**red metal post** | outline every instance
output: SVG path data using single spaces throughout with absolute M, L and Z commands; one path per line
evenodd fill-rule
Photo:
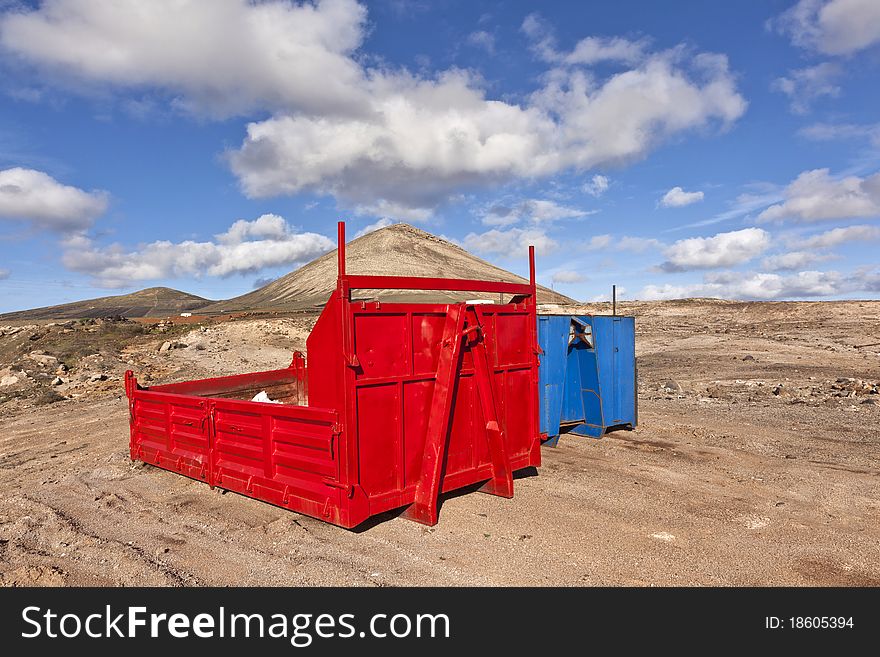
M 338 225 L 337 247 L 338 265 L 338 277 L 340 278 L 344 277 L 346 273 L 345 268 L 345 223 L 339 220 Z
M 530 280 L 530 284 L 532 288 L 532 292 L 534 295 L 536 288 L 536 280 L 535 257 L 535 248 L 532 244 L 529 247 L 529 260 Z

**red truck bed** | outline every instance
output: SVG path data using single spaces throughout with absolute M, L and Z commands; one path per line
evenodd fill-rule
M 530 284 L 394 277 L 345 276 L 344 233 L 340 223 L 338 284 L 307 341 L 308 363 L 297 351 L 288 369 L 148 387 L 139 386 L 131 371 L 125 375 L 131 416 L 130 457 L 345 527 L 354 527 L 375 514 L 404 506 L 406 517 L 428 524 L 437 523 L 438 494 L 485 481 L 483 491 L 509 498 L 513 493 L 512 471 L 540 464 L 534 273 Z M 513 295 L 508 304 L 406 304 L 351 300 L 351 289 L 385 287 L 399 289 L 452 289 Z M 262 390 L 281 405 L 249 401 Z

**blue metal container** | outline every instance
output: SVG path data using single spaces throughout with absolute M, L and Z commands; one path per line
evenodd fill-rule
M 610 316 L 538 315 L 538 342 L 543 352 L 540 358 L 539 378 L 540 402 L 540 430 L 547 435 L 547 444 L 555 446 L 562 430 L 582 436 L 600 437 L 611 428 L 634 428 L 637 423 L 637 395 L 634 317 Z

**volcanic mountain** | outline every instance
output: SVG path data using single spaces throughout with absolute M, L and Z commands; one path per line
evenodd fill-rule
M 480 259 L 453 243 L 407 224 L 399 223 L 369 233 L 346 244 L 346 270 L 348 274 L 360 274 L 473 279 L 524 283 L 525 279 Z M 251 310 L 296 310 L 313 309 L 324 304 L 335 287 L 337 271 L 337 251 L 333 250 L 308 264 L 252 292 L 201 308 L 198 312 L 225 312 Z M 389 301 L 433 301 L 437 302 L 460 301 L 480 297 L 480 293 L 464 292 L 387 290 L 357 290 L 352 292 L 355 298 L 377 298 Z M 544 287 L 538 286 L 538 303 L 575 303 L 572 299 Z
M 58 305 L 8 313 L 0 315 L 0 320 L 26 320 L 95 318 L 119 315 L 131 318 L 142 317 L 165 317 L 195 310 L 213 302 L 204 298 L 166 287 L 152 287 L 128 294 L 104 297 Z

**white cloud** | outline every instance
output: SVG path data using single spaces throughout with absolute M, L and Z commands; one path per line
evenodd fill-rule
M 705 194 L 701 191 L 691 192 L 685 192 L 681 187 L 677 186 L 666 192 L 660 201 L 660 205 L 667 208 L 674 207 L 683 207 L 703 200 Z
M 604 302 L 608 302 L 612 301 L 612 293 L 603 293 L 601 294 L 595 295 L 589 300 L 594 303 Z M 616 294 L 619 301 L 623 297 L 628 293 L 625 287 L 617 285 L 616 290 Z
M 368 216 L 385 218 L 403 221 L 422 222 L 428 220 L 433 214 L 433 209 L 426 207 L 411 206 L 404 203 L 399 203 L 382 199 L 372 202 L 359 204 L 353 209 L 358 216 Z
M 788 96 L 791 110 L 798 114 L 808 113 L 812 102 L 824 96 L 837 98 L 842 90 L 836 83 L 842 72 L 837 64 L 826 62 L 810 67 L 790 71 L 788 77 L 780 77 L 772 83 L 771 88 Z
M 493 229 L 481 234 L 469 233 L 464 239 L 463 244 L 466 249 L 482 253 L 509 256 L 515 256 L 526 255 L 529 244 L 535 246 L 536 253 L 542 255 L 551 253 L 559 247 L 558 242 L 551 238 L 541 229 L 529 229 L 511 228 L 506 230 Z
M 581 72 L 558 73 L 523 106 L 488 99 L 476 79 L 464 71 L 449 71 L 432 80 L 417 79 L 405 73 L 374 77 L 370 81 L 370 102 L 364 115 L 281 115 L 247 126 L 248 134 L 240 149 L 229 154 L 229 161 L 247 195 L 259 197 L 308 191 L 331 194 L 349 204 L 368 205 L 384 200 L 406 208 L 433 209 L 464 190 L 506 182 L 514 179 L 546 177 L 569 169 L 581 170 L 640 159 L 667 137 L 714 123 L 728 124 L 742 114 L 746 104 L 736 91 L 725 61 L 695 58 L 689 66 L 673 53 L 656 54 L 638 68 L 614 75 L 601 85 L 589 84 Z
M 484 49 L 488 54 L 494 54 L 495 50 L 495 37 L 487 31 L 476 31 L 469 34 L 467 38 L 467 43 L 475 47 Z
M 762 262 L 762 268 L 773 271 L 788 271 L 803 270 L 817 263 L 833 259 L 835 256 L 807 251 L 794 251 L 785 253 L 773 255 L 766 258 Z
M 246 241 L 254 241 L 264 239 L 279 241 L 286 239 L 291 233 L 290 227 L 282 217 L 274 214 L 265 214 L 252 221 L 238 220 L 225 232 L 216 236 L 217 241 L 222 244 L 239 244 Z
M 783 195 L 784 201 L 771 206 L 759 214 L 758 219 L 762 221 L 782 220 L 788 218 L 801 221 L 812 221 L 880 216 L 880 172 L 864 178 L 853 176 L 836 179 L 829 176 L 829 170 L 825 168 L 802 172 L 784 191 Z
M 817 141 L 826 141 L 840 139 L 855 139 L 866 140 L 876 147 L 880 147 L 880 124 L 869 124 L 865 125 L 855 124 L 815 123 L 800 130 L 799 134 L 809 139 Z
M 688 53 L 683 49 L 641 55 L 645 44 L 614 38 L 585 40 L 547 78 L 546 84 L 521 105 L 488 97 L 480 77 L 454 68 L 428 78 L 402 69 L 368 66 L 360 50 L 366 31 L 366 9 L 352 0 L 325 0 L 314 5 L 283 2 L 157 0 L 151 3 L 50 0 L 37 8 L 6 13 L 0 21 L 0 40 L 4 47 L 47 74 L 95 85 L 159 91 L 172 96 L 177 106 L 212 117 L 268 109 L 273 117 L 249 124 L 242 147 L 229 153 L 229 162 L 246 193 L 254 198 L 306 191 L 329 194 L 367 214 L 384 203 L 398 210 L 391 218 L 412 219 L 406 212 L 426 214 L 466 189 L 641 159 L 667 138 L 714 125 L 727 126 L 742 115 L 746 105 L 722 56 Z M 577 67 L 599 59 L 620 60 L 633 68 L 602 78 L 587 76 Z
M 647 43 L 643 41 L 634 42 L 620 37 L 586 37 L 577 43 L 573 50 L 564 57 L 564 63 L 571 65 L 591 65 L 605 61 L 613 61 L 628 64 L 634 64 L 638 62 L 644 57 L 644 53 Z
M 880 41 L 880 4 L 874 0 L 801 0 L 769 24 L 789 36 L 794 44 L 829 55 L 848 55 L 872 46 Z
M 508 226 L 523 221 L 529 221 L 535 224 L 547 223 L 561 219 L 580 218 L 594 213 L 597 211 L 586 211 L 558 204 L 552 201 L 537 199 L 527 199 L 509 206 L 500 203 L 490 206 L 483 211 L 481 217 L 483 223 L 487 225 L 500 226 Z
M 381 218 L 373 223 L 366 226 L 355 234 L 355 238 L 360 237 L 380 229 L 393 225 L 395 222 L 387 218 Z
M 615 244 L 615 249 L 640 253 L 650 250 L 658 250 L 665 247 L 664 243 L 654 238 L 648 238 L 624 236 Z
M 665 249 L 664 254 L 668 260 L 659 266 L 664 271 L 677 272 L 695 269 L 706 269 L 733 266 L 755 258 L 770 247 L 770 234 L 759 228 L 748 228 L 742 230 L 723 233 L 710 237 L 699 237 L 680 240 Z
M 597 198 L 603 195 L 608 189 L 610 185 L 609 178 L 603 175 L 596 174 L 585 184 L 583 188 L 585 192 Z
M 11 271 L 9 269 L 1 268 L 0 269 L 0 280 L 3 280 L 7 278 L 11 275 Z
M 520 104 L 489 97 L 480 77 L 455 68 L 427 77 L 402 69 L 368 65 L 360 50 L 366 33 L 366 9 L 352 0 L 327 0 L 317 3 L 173 0 L 101 2 L 82 0 L 50 0 L 36 8 L 7 12 L 0 21 L 0 44 L 54 79 L 72 79 L 88 85 L 161 92 L 174 98 L 175 105 L 209 117 L 266 110 L 272 117 L 249 124 L 243 144 L 227 155 L 245 193 L 254 198 L 307 191 L 330 195 L 367 213 L 385 203 L 399 211 L 390 218 L 407 219 L 402 212 L 425 214 L 469 189 L 641 159 L 666 139 L 713 126 L 729 127 L 747 108 L 723 55 L 695 54 L 683 48 L 635 56 L 644 47 L 613 38 L 585 41 L 548 73 L 542 87 Z M 630 68 L 598 77 L 583 71 L 582 64 L 604 58 L 622 62 Z
M 648 44 L 647 40 L 633 41 L 619 37 L 586 37 L 579 41 L 571 51 L 566 53 L 558 51 L 554 34 L 550 25 L 537 14 L 532 13 L 524 19 L 521 28 L 529 39 L 532 51 L 543 61 L 560 65 L 579 65 L 590 66 L 605 62 L 616 62 L 633 65 L 644 58 Z
M 211 116 L 225 116 L 255 109 L 288 110 L 321 113 L 351 113 L 366 105 L 363 70 L 351 56 L 363 41 L 367 9 L 352 0 L 324 0 L 316 4 L 272 0 L 256 3 L 245 0 L 149 0 L 48 0 L 35 9 L 7 11 L 0 21 L 0 45 L 44 70 L 56 80 L 71 79 L 87 85 L 112 85 L 130 89 L 161 88 L 175 97 L 176 105 Z
M 253 221 L 237 221 L 224 233 L 217 235 L 215 241 L 199 242 L 189 240 L 182 242 L 156 241 L 129 251 L 120 245 L 99 246 L 83 234 L 72 235 L 65 240 L 62 262 L 67 269 L 91 275 L 97 284 L 106 287 L 125 287 L 140 281 L 204 275 L 225 277 L 230 275 L 255 273 L 267 267 L 302 264 L 332 249 L 334 245 L 327 237 L 313 233 L 296 233 L 280 216 L 264 215 Z
M 585 276 L 579 272 L 571 270 L 561 270 L 554 273 L 551 280 L 555 283 L 571 284 L 583 282 L 587 280 Z
M 880 280 L 880 276 L 866 272 L 857 272 L 851 275 L 844 275 L 837 272 L 804 271 L 791 275 L 749 272 L 726 272 L 707 274 L 702 283 L 687 285 L 647 285 L 636 297 L 645 300 L 657 300 L 696 297 L 711 297 L 754 300 L 773 300 L 824 297 L 831 297 L 846 293 L 872 290 Z
M 611 235 L 607 234 L 592 236 L 586 246 L 587 249 L 592 251 L 597 250 L 603 250 L 609 247 L 613 239 Z
M 880 227 L 865 225 L 854 225 L 845 227 L 840 227 L 806 238 L 792 241 L 793 246 L 803 249 L 815 249 L 828 248 L 852 241 L 859 241 L 863 242 L 880 240 Z
M 621 251 L 629 251 L 637 253 L 641 253 L 651 249 L 660 249 L 665 247 L 664 243 L 654 238 L 649 238 L 625 236 L 616 238 L 609 234 L 592 236 L 586 245 L 586 249 L 590 251 L 600 251 L 604 250 Z
M 106 192 L 96 191 L 88 192 L 72 186 L 62 184 L 44 172 L 17 167 L 0 171 L 0 219 L 29 221 L 38 227 L 64 232 L 88 228 L 96 218 L 106 210 L 108 203 L 108 196 Z

